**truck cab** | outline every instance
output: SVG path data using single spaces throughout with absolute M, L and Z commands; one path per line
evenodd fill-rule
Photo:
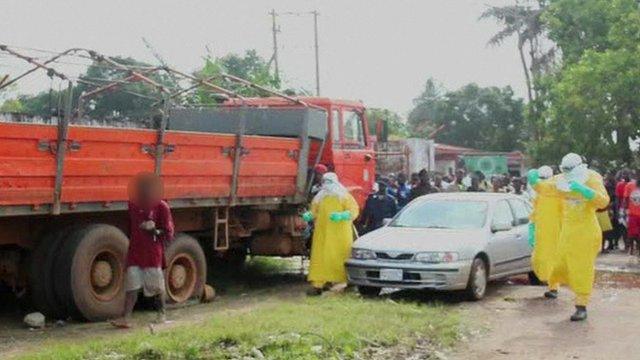
M 367 122 L 364 105 L 359 102 L 340 100 L 334 100 L 326 98 L 311 98 L 303 100 L 311 104 L 326 108 L 328 115 L 329 127 L 329 136 L 321 162 L 337 173 L 341 182 L 346 186 L 362 208 L 375 180 L 375 166 L 373 145 L 369 139 Z
M 375 178 L 375 161 L 374 148 L 369 136 L 365 108 L 361 102 L 320 97 L 297 97 L 296 99 L 309 106 L 322 109 L 327 113 L 326 117 L 328 133 L 325 142 L 322 146 L 322 152 L 319 162 L 338 175 L 341 182 L 351 193 L 362 208 L 372 188 Z M 281 98 L 270 97 L 268 98 L 255 98 L 247 99 L 247 103 L 253 106 L 267 106 L 271 107 L 278 106 L 287 107 L 303 105 L 293 105 L 288 101 Z M 317 144 L 311 147 L 310 159 L 315 159 L 319 148 Z M 239 105 L 236 99 L 233 105 Z

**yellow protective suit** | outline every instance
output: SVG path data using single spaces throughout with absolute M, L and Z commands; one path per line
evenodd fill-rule
M 314 225 L 308 281 L 316 288 L 320 288 L 329 282 L 336 283 L 343 283 L 347 281 L 345 262 L 350 257 L 353 238 L 353 219 L 356 219 L 359 213 L 359 206 L 353 197 L 348 193 L 342 197 L 334 195 L 325 196 L 317 202 L 312 202 L 311 211 L 314 221 Z M 350 211 L 352 220 L 333 222 L 329 218 L 332 212 Z
M 558 190 L 558 194 L 563 197 L 562 214 L 562 222 L 558 247 L 558 255 L 550 278 L 550 282 L 569 285 L 576 297 L 575 301 L 576 305 L 587 306 L 592 291 L 595 274 L 595 260 L 601 248 L 602 232 L 596 216 L 596 210 L 608 206 L 609 198 L 603 183 L 602 177 L 596 171 L 588 170 L 589 174 L 585 185 L 595 191 L 595 197 L 590 200 L 575 192 L 562 192 Z
M 532 268 L 538 278 L 542 281 L 548 283 L 549 289 L 554 290 L 558 290 L 558 284 L 549 281 L 552 270 L 556 260 L 558 243 L 560 234 L 562 211 L 562 197 L 559 195 L 556 187 L 555 178 L 541 181 L 533 187 L 536 192 L 536 196 L 533 201 L 533 210 L 530 219 L 535 225 L 535 243 L 532 255 Z

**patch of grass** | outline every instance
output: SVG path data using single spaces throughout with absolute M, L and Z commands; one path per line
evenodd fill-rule
M 108 340 L 94 341 L 80 344 L 50 343 L 42 347 L 42 351 L 26 355 L 23 359 L 235 359 L 239 358 L 300 359 L 354 358 L 363 348 L 401 346 L 412 347 L 416 340 L 427 341 L 437 347 L 449 347 L 459 338 L 460 326 L 458 314 L 455 310 L 439 305 L 430 305 L 412 302 L 398 302 L 387 300 L 365 300 L 351 293 L 337 296 L 284 300 L 258 306 L 250 311 L 228 311 L 217 314 L 210 319 L 197 325 L 181 326 L 165 330 L 152 335 L 145 329 L 123 333 L 114 330 L 114 337 Z

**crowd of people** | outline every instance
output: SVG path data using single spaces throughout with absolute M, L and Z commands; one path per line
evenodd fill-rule
M 425 169 L 413 174 L 408 178 L 404 173 L 382 175 L 378 175 L 372 192 L 367 199 L 359 225 L 359 230 L 363 233 L 372 231 L 382 226 L 384 218 L 391 218 L 402 208 L 412 200 L 423 195 L 440 192 L 488 192 L 511 193 L 529 198 L 531 193 L 526 190 L 526 182 L 523 178 L 506 174 L 496 174 L 488 177 L 480 171 L 468 172 L 462 167 L 455 171 L 451 170 L 446 174 L 435 172 L 430 172 Z

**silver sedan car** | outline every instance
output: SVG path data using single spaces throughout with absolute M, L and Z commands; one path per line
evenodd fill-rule
M 516 195 L 496 193 L 470 193 L 442 193 L 426 195 L 411 202 L 382 228 L 364 235 L 354 242 L 351 258 L 346 263 L 349 282 L 357 286 L 361 294 L 368 296 L 378 295 L 382 287 L 399 288 L 448 290 L 464 290 L 471 300 L 483 299 L 489 281 L 519 274 L 531 273 L 530 257 L 532 251 L 528 243 L 528 225 L 531 206 L 527 201 Z

